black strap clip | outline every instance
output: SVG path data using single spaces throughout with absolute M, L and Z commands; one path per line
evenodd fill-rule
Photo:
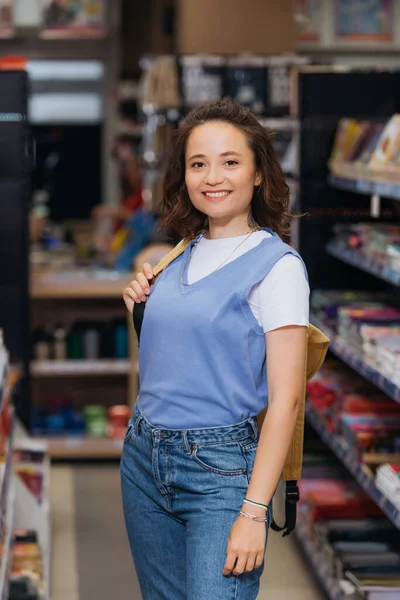
M 286 482 L 285 503 L 285 524 L 281 527 L 276 524 L 275 520 L 271 523 L 271 527 L 274 531 L 279 532 L 284 531 L 283 537 L 285 537 L 291 533 L 295 527 L 296 523 L 297 509 L 297 502 L 299 501 L 300 497 L 299 489 L 296 480 L 290 480 Z

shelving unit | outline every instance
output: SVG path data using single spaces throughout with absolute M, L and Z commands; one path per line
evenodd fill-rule
M 357 372 L 363 377 L 375 385 L 396 402 L 400 404 L 400 386 L 383 375 L 375 368 L 368 364 L 360 352 L 348 345 L 346 341 L 342 339 L 338 336 L 316 316 L 312 314 L 311 321 L 324 332 L 331 339 L 329 348 L 334 354 Z
M 358 600 L 359 596 L 356 595 L 356 591 L 350 582 L 343 580 L 339 581 L 333 577 L 326 562 L 315 544 L 309 535 L 304 519 L 300 516 L 297 520 L 294 532 L 296 540 L 311 566 L 314 574 L 316 575 L 321 586 L 324 590 L 329 600 Z
M 7 497 L 6 510 L 5 535 L 3 557 L 0 570 L 0 600 L 8 600 L 10 575 L 11 571 L 11 552 L 15 519 L 15 503 L 16 495 L 14 482 L 12 482 Z
M 397 287 L 400 287 L 400 273 L 386 266 L 380 264 L 370 259 L 357 250 L 353 250 L 349 248 L 343 243 L 335 241 L 330 241 L 326 247 L 326 251 L 332 256 L 367 273 L 371 274 Z
M 100 460 L 120 459 L 122 451 L 123 440 L 107 438 L 95 438 L 64 436 L 60 437 L 47 437 L 46 440 L 50 458 L 62 460 L 91 460 L 95 459 Z
M 368 195 L 376 195 L 390 199 L 400 200 L 400 183 L 382 180 L 362 179 L 339 176 L 340 175 L 330 174 L 329 181 L 332 187 L 348 191 Z
M 97 360 L 85 360 L 48 361 L 33 361 L 31 364 L 31 375 L 38 377 L 54 377 L 77 376 L 115 376 L 128 375 L 130 371 L 131 365 L 128 359 L 124 360 L 101 359 Z
M 378 505 L 395 526 L 400 530 L 400 510 L 376 487 L 372 472 L 364 465 L 360 463 L 351 448 L 343 438 L 329 431 L 318 413 L 309 403 L 306 407 L 306 415 L 308 421 L 321 438 L 331 449 L 349 470 L 360 485 L 366 492 Z
M 82 270 L 59 273 L 36 273 L 31 279 L 32 322 L 37 324 L 47 322 L 59 323 L 64 321 L 67 326 L 75 321 L 88 320 L 102 321 L 110 318 L 127 319 L 128 335 L 128 355 L 127 359 L 67 360 L 32 361 L 30 365 L 33 404 L 39 405 L 45 399 L 48 392 L 52 393 L 65 383 L 62 391 L 68 391 L 72 398 L 77 398 L 77 407 L 83 407 L 86 399 L 83 391 L 93 380 L 101 391 L 116 385 L 119 399 L 116 403 L 126 402 L 131 407 L 138 394 L 138 348 L 131 316 L 127 314 L 122 297 L 123 290 L 133 278 L 131 273 L 124 274 L 106 271 L 94 273 Z M 116 460 L 120 458 L 122 450 L 122 440 L 89 438 L 81 436 L 70 436 L 66 431 L 66 435 L 45 437 L 50 458 L 57 460 Z M 109 407 L 109 393 L 104 400 Z M 92 402 L 95 396 L 92 390 L 91 394 Z M 98 403 L 102 403 L 99 393 Z M 63 319 L 67 314 L 67 322 Z

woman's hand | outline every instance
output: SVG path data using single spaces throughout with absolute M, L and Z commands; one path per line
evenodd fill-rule
M 249 572 L 261 566 L 264 559 L 266 540 L 266 523 L 262 522 L 256 522 L 246 517 L 239 516 L 232 528 L 229 535 L 227 549 L 227 556 L 223 572 L 223 576 L 234 575 L 240 575 L 245 572 Z M 246 504 L 243 511 L 250 512 L 256 516 L 265 516 L 265 512 L 258 514 L 257 509 L 249 511 Z
M 150 293 L 150 285 L 149 280 L 153 279 L 153 269 L 149 263 L 144 263 L 142 272 L 137 273 L 135 278 L 123 292 L 123 299 L 128 310 L 132 315 L 134 303 L 147 302 L 147 298 Z

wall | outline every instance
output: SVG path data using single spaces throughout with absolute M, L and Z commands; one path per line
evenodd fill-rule
M 293 51 L 295 47 L 295 28 L 293 14 L 293 0 L 252 0 L 248 2 L 242 0 L 178 0 L 177 31 L 177 50 L 181 53 L 214 53 L 218 54 L 250 52 L 263 54 L 289 52 Z

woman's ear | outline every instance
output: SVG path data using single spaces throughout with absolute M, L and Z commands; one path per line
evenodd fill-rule
M 262 183 L 262 179 L 259 173 L 256 173 L 256 176 L 254 184 L 255 187 L 259 187 Z

